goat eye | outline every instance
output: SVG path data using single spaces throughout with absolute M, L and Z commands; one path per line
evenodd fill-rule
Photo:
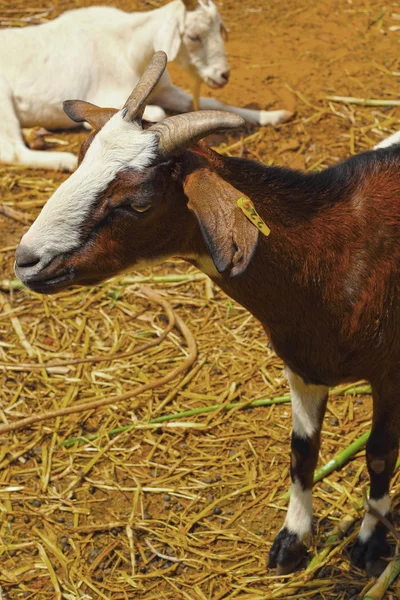
M 196 42 L 200 42 L 201 40 L 200 36 L 194 36 L 188 35 L 188 37 L 191 41 Z
M 141 206 L 139 204 L 139 206 L 133 202 L 131 202 L 130 205 L 131 209 L 138 213 L 143 213 L 149 210 L 151 206 L 151 204 L 149 204 Z

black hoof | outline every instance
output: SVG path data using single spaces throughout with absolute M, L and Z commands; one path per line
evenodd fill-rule
M 386 538 L 386 528 L 379 522 L 374 531 L 368 540 L 364 541 L 357 539 L 351 553 L 351 561 L 353 565 L 361 569 L 365 569 L 369 577 L 378 577 L 386 567 L 387 562 L 384 558 L 390 556 L 390 548 Z
M 300 542 L 297 534 L 289 532 L 286 527 L 279 532 L 274 541 L 270 551 L 268 566 L 270 568 L 277 568 L 277 575 L 284 575 L 293 572 L 303 560 L 306 554 L 306 548 L 304 544 Z

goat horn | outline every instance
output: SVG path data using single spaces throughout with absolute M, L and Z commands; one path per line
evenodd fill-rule
M 181 154 L 190 146 L 211 133 L 226 129 L 238 128 L 244 125 L 245 121 L 239 116 L 225 111 L 208 110 L 204 110 L 172 116 L 151 126 L 148 130 L 160 134 L 159 148 L 163 154 L 171 156 L 177 156 Z
M 125 112 L 124 118 L 130 121 L 134 120 L 136 118 L 141 118 L 146 106 L 146 101 L 163 74 L 165 70 L 167 62 L 167 57 L 166 53 L 162 51 L 158 51 L 154 55 L 151 61 L 145 70 L 142 76 L 127 100 L 124 106 Z

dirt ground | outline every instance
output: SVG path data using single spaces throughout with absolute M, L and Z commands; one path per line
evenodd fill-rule
M 362 493 L 368 486 L 363 451 L 315 487 L 315 536 L 310 546 L 310 556 L 324 549 L 329 534 L 345 516 L 355 522 L 348 533 L 318 569 L 280 578 L 265 568 L 269 548 L 284 518 L 289 477 L 290 404 L 205 414 L 159 426 L 145 425 L 153 417 L 223 402 L 282 396 L 288 392 L 280 361 L 271 353 L 258 322 L 203 279 L 152 282 L 151 286 L 164 296 L 190 329 L 197 342 L 198 358 L 185 377 L 130 401 L 45 422 L 0 438 L 0 598 L 186 599 L 197 600 L 295 598 L 358 599 L 373 581 L 349 565 L 348 553 L 361 519 Z M 271 164 L 317 170 L 366 149 L 399 127 L 400 109 L 347 105 L 329 102 L 326 95 L 397 99 L 400 70 L 400 3 L 351 0 L 317 2 L 264 0 L 224 0 L 216 3 L 231 34 L 227 46 L 232 72 L 229 84 L 220 91 L 201 90 L 234 105 L 295 109 L 295 119 L 275 129 L 250 127 L 235 138 L 214 137 L 209 141 L 225 152 L 232 143 L 240 142 L 229 151 Z M 162 375 L 188 355 L 183 336 L 175 330 L 158 347 L 130 358 L 52 369 L 2 369 L 1 363 L 17 367 L 23 363 L 55 361 L 128 351 L 165 329 L 165 311 L 142 295 L 139 278 L 129 282 L 120 278 L 92 290 L 75 290 L 46 299 L 19 289 L 9 291 L 15 247 L 27 225 L 0 214 L 0 415 L 4 423 L 86 400 L 122 393 Z M 371 421 L 370 396 L 344 394 L 331 397 L 324 427 L 320 466 L 368 429 Z M 28 225 L 66 174 L 0 166 L 0 204 L 24 212 Z M 155 1 L 92 2 L 87 0 L 24 3 L 0 0 L 0 25 L 22 25 L 28 16 L 33 23 L 52 18 L 68 8 L 108 3 L 126 10 L 149 10 L 161 4 Z M 143 275 L 194 274 L 194 269 L 178 261 L 147 270 Z M 64 149 L 76 151 L 86 134 L 57 132 L 54 137 L 69 143 Z M 72 436 L 87 436 L 101 431 L 101 437 L 65 448 L 61 442 Z M 170 69 L 174 83 L 187 87 L 190 81 L 174 64 Z M 105 432 L 133 423 L 135 430 L 109 437 Z M 23 345 L 11 317 L 17 317 L 29 344 Z M 397 473 L 393 486 L 393 507 L 397 506 L 400 487 Z M 395 583 L 385 598 L 400 598 L 400 588 Z

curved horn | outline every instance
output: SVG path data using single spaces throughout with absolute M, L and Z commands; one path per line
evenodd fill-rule
M 165 70 L 167 62 L 167 57 L 166 53 L 162 51 L 158 51 L 154 55 L 151 61 L 145 70 L 142 76 L 127 100 L 124 106 L 126 110 L 124 118 L 131 121 L 137 118 L 141 118 L 145 109 L 147 99 L 162 76 Z
M 214 132 L 226 129 L 238 128 L 244 125 L 245 121 L 239 116 L 229 112 L 212 110 L 204 110 L 173 116 L 151 126 L 148 131 L 154 132 L 160 134 L 159 148 L 164 155 L 177 156 L 181 154 L 190 146 L 201 139 Z

